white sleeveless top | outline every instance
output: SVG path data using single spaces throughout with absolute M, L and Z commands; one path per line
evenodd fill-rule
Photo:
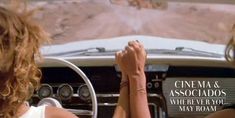
M 46 105 L 44 105 L 37 107 L 31 106 L 29 110 L 20 117 L 18 118 L 45 118 L 45 111 Z

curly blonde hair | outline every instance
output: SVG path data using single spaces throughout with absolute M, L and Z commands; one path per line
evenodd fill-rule
M 225 53 L 225 58 L 227 61 L 232 63 L 235 64 L 235 23 L 232 27 L 232 28 L 231 32 L 232 36 L 229 41 L 227 45 L 226 44 Z M 234 54 L 231 54 L 232 53 Z
M 37 23 L 33 22 L 32 18 L 30 17 L 32 12 L 20 11 L 22 12 L 17 12 L 13 10 L 2 7 L 0 7 L 0 118 L 15 118 L 19 107 L 27 100 L 32 96 L 34 90 L 39 87 L 41 74 L 34 59 L 40 57 L 40 53 L 39 51 L 40 45 L 44 42 L 49 40 L 48 35 Z

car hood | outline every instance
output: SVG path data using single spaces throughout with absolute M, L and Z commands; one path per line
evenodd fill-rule
M 217 44 L 212 44 L 205 42 L 189 40 L 176 39 L 170 38 L 165 38 L 152 36 L 134 35 L 132 36 L 126 36 L 110 38 L 102 39 L 87 40 L 81 41 L 77 41 L 63 44 L 42 46 L 41 51 L 44 56 L 55 56 L 59 57 L 70 56 L 79 56 L 80 53 L 73 55 L 68 55 L 69 53 L 82 52 L 89 52 L 96 53 L 108 51 L 115 51 L 122 50 L 127 45 L 128 41 L 135 40 L 137 40 L 143 44 L 146 50 L 170 50 L 174 51 L 178 48 L 191 49 L 186 51 L 193 51 L 206 52 L 220 55 L 224 55 L 225 45 Z M 174 52 L 169 54 L 174 55 Z

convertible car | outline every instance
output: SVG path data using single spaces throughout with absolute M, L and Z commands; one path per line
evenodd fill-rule
M 184 40 L 147 36 L 141 35 L 131 35 L 133 36 L 116 37 L 112 38 L 73 42 L 64 44 L 52 45 L 47 45 L 42 48 L 43 56 L 43 61 L 38 62 L 43 74 L 41 87 L 30 100 L 30 104 L 35 105 L 45 104 L 50 104 L 67 109 L 82 118 L 90 117 L 95 118 L 111 118 L 113 114 L 119 95 L 120 71 L 115 62 L 115 52 L 123 49 L 129 40 L 137 40 L 143 44 L 147 53 L 147 61 L 145 67 L 145 72 L 147 80 L 146 86 L 148 93 L 147 95 L 152 118 L 200 118 L 219 110 L 228 105 L 235 102 L 235 68 L 225 60 L 224 55 L 225 45 L 204 43 L 206 42 Z M 58 102 L 53 102 L 55 100 Z

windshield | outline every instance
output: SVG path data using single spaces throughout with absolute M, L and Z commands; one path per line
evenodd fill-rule
M 144 35 L 171 38 L 190 40 L 197 40 L 212 43 L 226 44 L 231 34 L 231 29 L 234 23 L 235 15 L 235 5 L 231 4 L 213 3 L 206 3 L 201 0 L 201 3 L 189 2 L 178 2 L 173 0 L 160 2 L 158 7 L 153 9 L 147 8 L 139 8 L 132 6 L 125 5 L 124 3 L 118 3 L 114 1 L 128 1 L 126 0 L 51 0 L 49 1 L 45 0 L 31 2 L 33 7 L 41 7 L 43 8 L 39 15 L 37 13 L 37 18 L 51 35 L 54 40 L 52 43 L 59 44 L 73 41 L 77 41 L 95 39 L 100 39 L 131 35 Z
M 195 0 L 173 0 L 167 1 L 163 0 L 159 1 L 153 0 L 151 4 L 147 3 L 139 4 L 135 3 L 134 0 L 127 2 L 129 0 L 33 0 L 29 3 L 31 8 L 42 8 L 36 15 L 35 17 L 50 34 L 53 40 L 50 45 L 66 44 L 73 42 L 77 42 L 96 40 L 107 40 L 118 37 L 123 37 L 130 40 L 124 36 L 142 36 L 144 40 L 146 38 L 143 36 L 161 38 L 161 41 L 155 43 L 160 43 L 166 39 L 171 39 L 187 41 L 202 41 L 211 44 L 222 45 L 227 43 L 231 36 L 231 31 L 235 21 L 235 5 L 231 2 L 227 0 L 227 1 L 218 2 L 218 0 L 207 2 L 203 0 L 198 0 L 196 3 Z M 83 49 L 79 48 L 73 50 L 83 50 L 100 47 L 98 43 L 97 44 L 93 43 L 92 45 L 86 46 Z M 181 43 L 181 44 L 171 48 L 170 49 L 175 50 L 175 48 L 180 47 L 190 48 L 194 49 L 191 44 L 187 46 L 187 43 Z M 153 47 L 156 49 L 169 49 L 160 46 Z M 176 41 L 169 41 L 165 47 Z M 115 50 L 123 48 L 126 44 L 122 42 L 122 47 Z M 212 48 L 201 51 L 211 50 Z M 148 2 L 152 0 L 143 0 Z M 116 45 L 116 41 L 115 43 L 109 45 Z M 148 48 L 148 44 L 144 46 Z M 133 38 L 132 40 L 138 40 Z M 196 48 L 197 51 L 200 48 Z

